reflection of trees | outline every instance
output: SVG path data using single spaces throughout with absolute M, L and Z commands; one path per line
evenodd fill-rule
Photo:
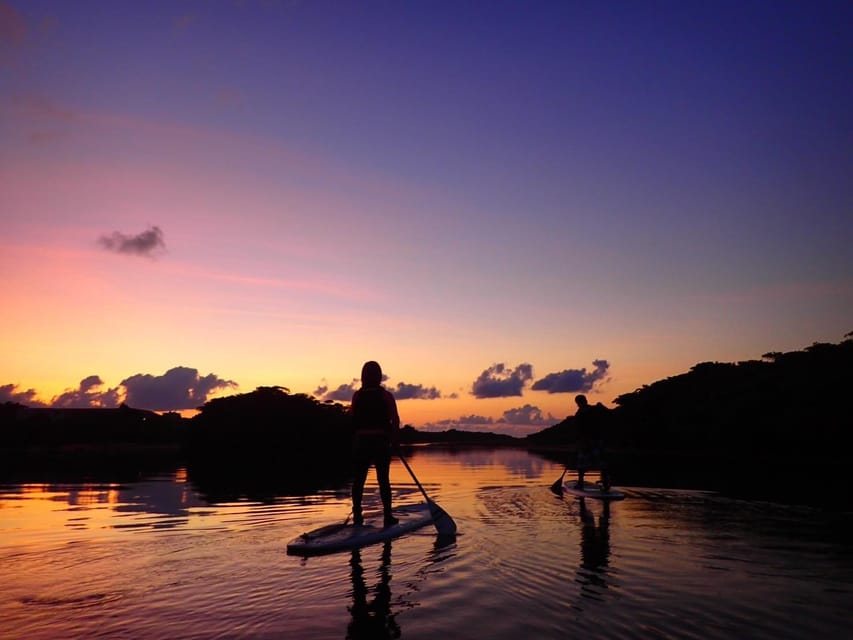
M 312 495 L 323 489 L 335 491 L 348 497 L 347 483 L 351 476 L 349 463 L 330 460 L 323 464 L 322 457 L 304 456 L 300 459 L 280 455 L 274 451 L 265 451 L 253 456 L 244 453 L 229 457 L 226 452 L 199 457 L 191 457 L 188 461 L 188 478 L 196 489 L 210 502 L 229 502 L 244 498 L 255 501 L 266 502 L 280 496 Z
M 360 549 L 353 549 L 350 565 L 351 570 L 353 605 L 349 608 L 352 618 L 347 630 L 347 639 L 355 639 L 376 640 L 401 637 L 401 630 L 395 619 L 396 615 L 391 612 L 391 551 L 392 545 L 391 541 L 385 541 L 383 548 L 379 570 L 379 580 L 373 588 L 373 598 L 370 599 L 371 592 L 365 581 Z
M 5 486 L 1 493 L 21 494 L 27 500 L 49 500 L 54 503 L 68 505 L 68 509 L 57 508 L 59 512 L 63 511 L 84 513 L 89 510 L 109 510 L 110 527 L 145 527 L 168 528 L 184 524 L 189 520 L 191 509 L 206 506 L 206 502 L 197 497 L 190 484 L 186 482 L 180 469 L 176 474 L 173 469 L 172 474 L 146 478 L 136 478 L 129 482 L 93 482 L 87 475 L 66 476 L 62 482 L 26 483 Z M 81 517 L 70 517 L 65 526 L 83 529 L 90 527 L 91 523 L 88 514 Z M 144 518 L 133 517 L 138 514 L 146 514 Z M 152 519 L 149 515 L 158 516 Z
M 581 586 L 581 594 L 585 597 L 600 598 L 601 591 L 608 588 L 607 579 L 610 551 L 609 521 L 610 517 L 609 503 L 605 501 L 602 506 L 602 511 L 597 523 L 594 513 L 587 507 L 585 498 L 578 499 L 580 507 L 581 540 L 580 549 L 581 556 L 579 568 L 577 574 L 577 581 Z

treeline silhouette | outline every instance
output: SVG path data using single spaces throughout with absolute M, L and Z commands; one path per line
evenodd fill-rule
M 190 419 L 183 443 L 189 476 L 209 498 L 219 500 L 248 495 L 255 499 L 285 494 L 297 494 L 338 487 L 350 477 L 350 420 L 345 406 L 335 403 L 324 403 L 304 394 L 290 394 L 285 387 L 259 387 L 253 392 L 214 399 L 204 404 L 197 415 Z
M 841 344 L 816 343 L 800 351 L 766 353 L 761 359 L 732 363 L 706 362 L 695 365 L 689 372 L 661 380 L 614 399 L 616 407 L 609 412 L 606 428 L 609 456 L 616 482 L 636 485 L 711 489 L 743 497 L 777 499 L 842 508 L 853 506 L 848 489 L 851 452 L 847 445 L 853 421 L 851 417 L 850 390 L 853 386 L 853 334 L 847 334 Z M 526 438 L 529 447 L 554 460 L 572 464 L 571 452 L 559 452 L 559 446 L 576 442 L 576 425 L 573 415 L 559 423 Z
M 695 365 L 686 373 L 661 380 L 616 398 L 607 423 L 607 439 L 617 483 L 737 490 L 743 483 L 769 493 L 783 486 L 808 494 L 817 482 L 828 496 L 847 486 L 846 470 L 852 454 L 844 447 L 851 424 L 849 392 L 853 383 L 853 333 L 839 344 L 816 343 L 800 351 L 763 354 L 762 359 L 732 363 L 706 362 Z M 210 400 L 191 418 L 131 408 L 101 409 L 30 408 L 13 402 L 0 405 L 0 480 L 38 469 L 55 471 L 67 467 L 93 469 L 114 464 L 117 456 L 132 457 L 147 468 L 181 459 L 195 479 L 207 483 L 211 493 L 225 495 L 235 481 L 252 482 L 254 493 L 293 491 L 335 485 L 348 477 L 350 468 L 350 421 L 345 404 L 320 401 L 306 394 L 291 394 L 286 387 L 259 387 L 255 391 Z M 409 426 L 402 430 L 402 443 L 441 443 L 452 447 L 476 444 L 526 447 L 554 460 L 570 463 L 576 433 L 573 415 L 524 439 L 500 434 L 459 431 L 422 432 Z M 804 477 L 795 481 L 789 478 L 794 472 Z
M 659 452 L 717 452 L 740 453 L 749 456 L 786 453 L 827 456 L 848 453 L 838 445 L 846 440 L 851 424 L 850 390 L 853 386 L 853 341 L 848 337 L 839 344 L 817 343 L 800 351 L 765 353 L 763 359 L 732 363 L 706 362 L 695 365 L 689 372 L 662 380 L 615 398 L 616 407 L 608 413 L 607 442 L 609 447 Z M 528 441 L 537 444 L 552 444 L 575 441 L 574 417 L 570 416 L 556 425 L 527 437 Z

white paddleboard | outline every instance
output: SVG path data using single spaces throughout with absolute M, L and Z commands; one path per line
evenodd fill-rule
M 393 514 L 400 522 L 389 527 L 384 527 L 382 513 L 372 516 L 365 515 L 364 524 L 357 527 L 351 523 L 326 525 L 317 529 L 304 533 L 287 543 L 287 554 L 292 555 L 319 555 L 357 548 L 398 537 L 432 523 L 432 516 L 426 503 L 399 507 L 394 509 Z
M 564 483 L 562 488 L 564 492 L 580 497 L 614 501 L 624 499 L 625 495 L 611 487 L 608 491 L 604 491 L 600 484 L 593 482 L 585 482 L 582 490 L 575 487 L 575 481 L 569 481 Z

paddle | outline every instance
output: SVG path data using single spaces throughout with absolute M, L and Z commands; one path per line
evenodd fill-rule
M 568 467 L 565 467 L 561 475 L 558 480 L 554 482 L 551 486 L 551 491 L 559 495 L 562 495 L 562 491 L 563 481 L 566 474 L 568 470 Z
M 398 451 L 398 455 L 424 497 L 430 511 L 435 528 L 440 535 L 454 535 L 457 530 L 456 525 L 450 515 L 430 499 L 423 487 L 417 478 L 401 452 Z

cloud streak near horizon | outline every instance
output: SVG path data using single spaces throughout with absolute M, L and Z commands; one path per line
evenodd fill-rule
M 519 407 L 508 409 L 498 419 L 474 414 L 452 419 L 447 419 L 425 424 L 422 429 L 426 431 L 463 430 L 468 431 L 489 432 L 494 427 L 498 428 L 497 432 L 520 436 L 525 435 L 535 429 L 539 429 L 550 426 L 561 421 L 549 413 L 545 414 L 539 407 L 528 404 Z

